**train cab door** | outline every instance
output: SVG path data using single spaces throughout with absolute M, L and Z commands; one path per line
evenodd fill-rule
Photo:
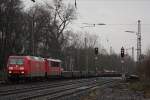
M 44 62 L 45 60 L 45 76 L 47 79 L 48 75 L 48 61 L 45 57 Z

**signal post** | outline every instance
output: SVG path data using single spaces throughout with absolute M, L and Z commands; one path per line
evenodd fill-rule
M 98 61 L 98 47 L 95 47 L 94 51 L 95 53 L 95 59 L 94 57 L 95 64 L 95 71 L 99 70 L 98 69 L 98 63 L 97 65 Z
M 121 61 L 122 73 L 122 79 L 125 80 L 125 76 L 124 63 L 125 63 L 124 58 L 125 54 L 124 53 L 124 47 L 122 47 L 121 50 Z

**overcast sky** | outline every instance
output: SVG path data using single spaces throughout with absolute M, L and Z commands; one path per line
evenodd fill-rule
M 112 46 L 116 53 L 120 53 L 120 49 L 123 45 L 125 48 L 129 48 L 133 46 L 136 48 L 136 35 L 132 33 L 129 33 L 123 32 L 128 30 L 137 32 L 137 21 L 141 19 L 141 23 L 142 29 L 141 28 L 142 36 L 142 51 L 144 54 L 146 50 L 150 45 L 150 12 L 149 14 L 150 6 L 150 0 L 77 0 L 77 20 L 76 20 L 72 23 L 71 28 L 75 31 L 85 31 L 90 33 L 91 34 L 97 34 L 99 37 L 99 39 L 104 47 L 109 51 L 109 47 Z M 79 28 L 86 25 L 82 24 L 82 23 L 96 24 L 100 23 L 104 23 L 107 25 L 103 26 L 89 27 L 83 28 Z M 74 0 L 63 0 L 67 3 L 71 3 L 74 4 Z M 23 0 L 26 1 L 26 4 L 31 4 L 30 0 L 27 3 L 27 0 Z M 38 3 L 42 0 L 37 0 Z M 52 1 L 50 0 L 45 0 L 48 1 Z M 131 52 L 130 50 L 129 53 Z

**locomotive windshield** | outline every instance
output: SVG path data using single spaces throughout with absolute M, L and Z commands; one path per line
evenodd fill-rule
M 23 59 L 18 58 L 14 58 L 9 60 L 9 64 L 13 64 L 22 65 L 23 63 Z

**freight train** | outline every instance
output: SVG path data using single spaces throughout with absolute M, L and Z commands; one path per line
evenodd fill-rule
M 6 78 L 10 81 L 11 81 L 26 80 L 42 79 L 57 78 L 83 78 L 96 77 L 100 76 L 105 77 L 119 77 L 122 75 L 119 73 L 115 72 L 111 72 L 93 71 L 64 71 L 64 70 L 61 65 L 62 63 L 62 61 L 58 59 L 45 58 L 33 56 L 9 56 L 9 58 L 7 64 L 6 70 L 8 78 Z
M 54 59 L 46 58 L 31 56 L 10 56 L 8 60 L 7 67 L 7 71 L 8 79 L 12 81 L 13 80 L 23 79 L 27 79 L 44 78 L 51 78 L 55 77 L 64 78 L 74 78 L 89 77 L 93 77 L 98 76 L 98 73 L 97 73 L 93 71 L 85 72 L 87 71 L 64 71 L 62 67 L 61 66 L 62 61 L 58 59 Z

